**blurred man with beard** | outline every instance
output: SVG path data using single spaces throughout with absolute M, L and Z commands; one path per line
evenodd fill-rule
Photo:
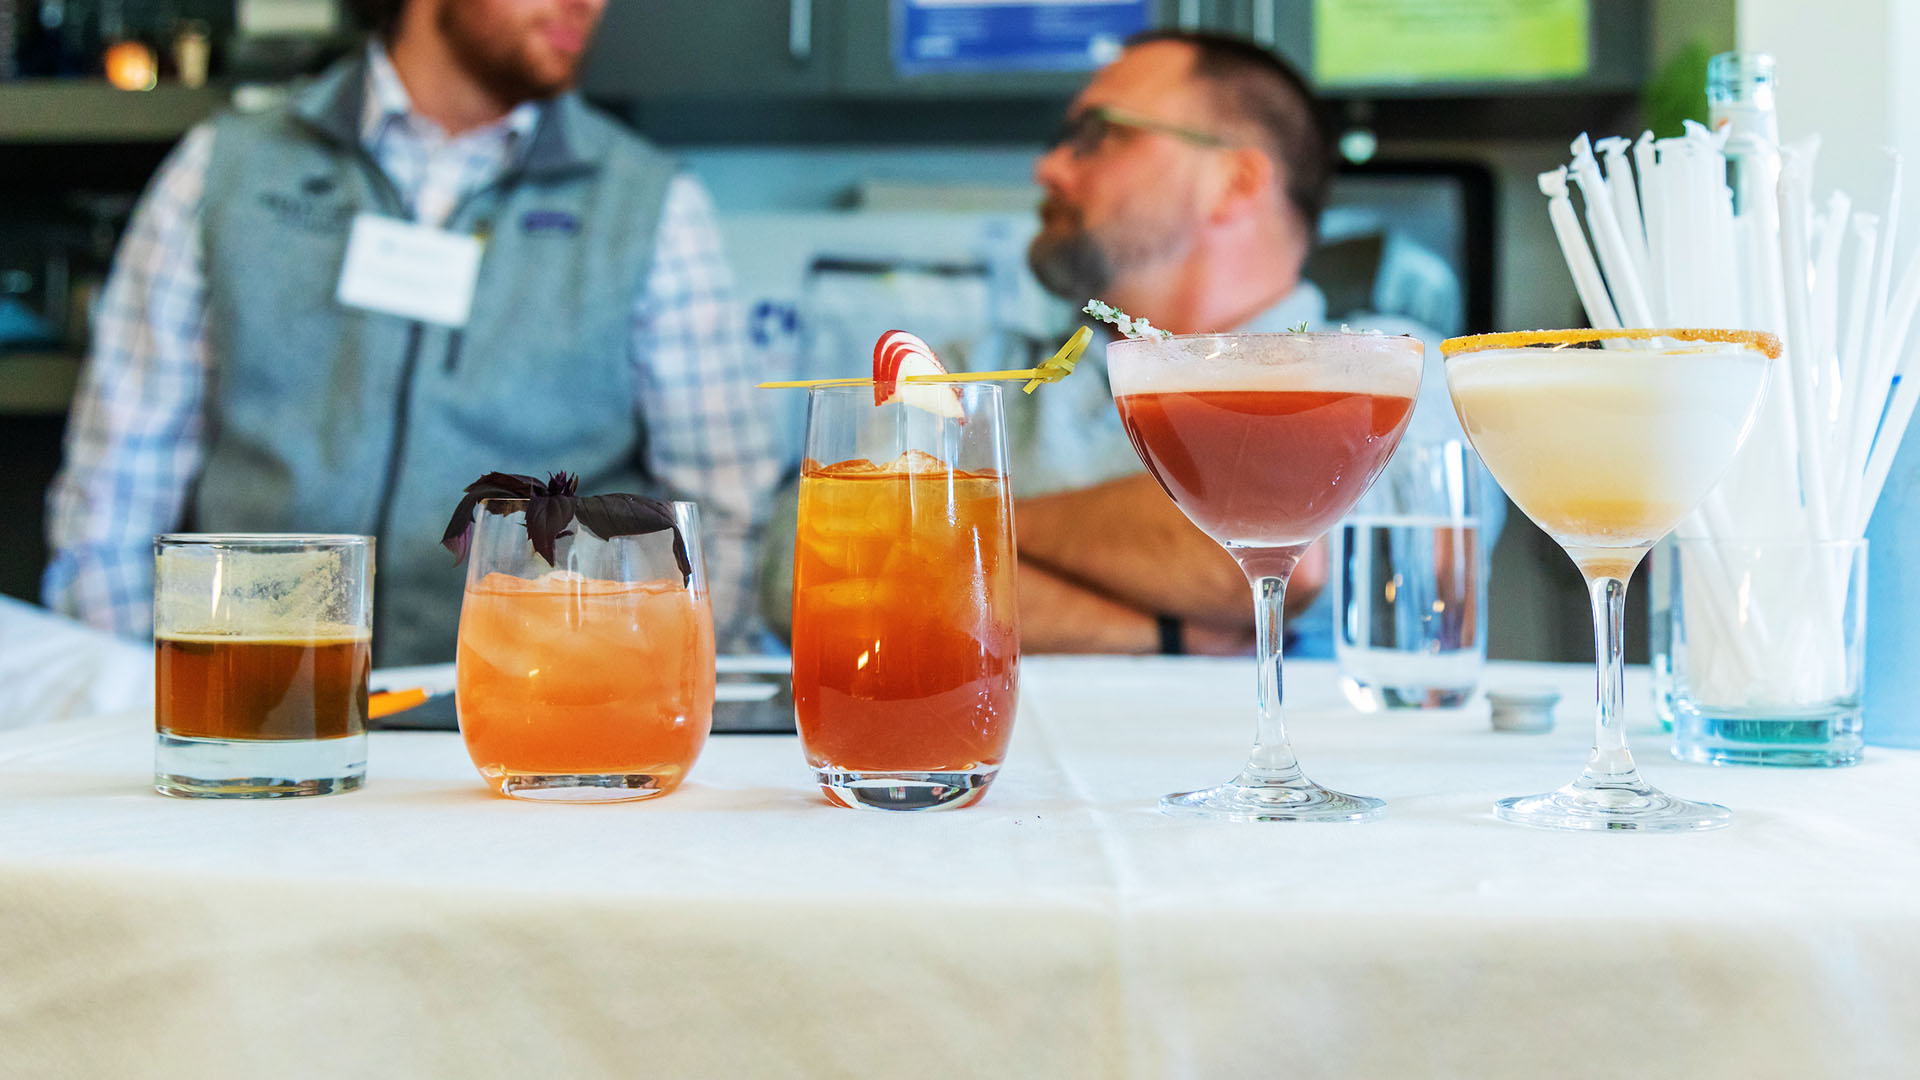
M 451 660 L 463 576 L 437 542 L 462 488 L 486 471 L 579 474 L 582 492 L 630 491 L 696 500 L 701 508 L 720 647 L 744 644 L 755 622 L 746 588 L 752 547 L 779 466 L 747 372 L 733 292 L 707 195 L 693 178 L 569 91 L 606 0 L 355 0 L 374 39 L 277 108 L 255 115 L 223 115 L 192 130 L 161 169 L 134 215 L 104 295 L 93 351 L 69 424 L 66 462 L 49 495 L 52 559 L 43 584 L 47 604 L 94 624 L 134 635 L 150 631 L 151 536 L 171 530 L 370 533 L 378 539 L 374 651 L 383 665 Z
M 1332 153 L 1308 86 L 1284 61 L 1249 41 L 1205 33 L 1163 31 L 1139 36 L 1075 98 L 1057 141 L 1034 167 L 1046 197 L 1028 263 L 1043 286 L 1077 305 L 1095 297 L 1175 333 L 1325 329 L 1326 297 L 1301 275 L 1333 177 Z M 1096 345 L 1073 378 L 1034 396 L 1035 417 L 1013 417 L 1020 568 L 1023 647 L 1036 651 L 1241 651 L 1252 647 L 1252 607 L 1245 578 L 1231 556 L 1188 521 L 1139 465 L 1106 392 L 1104 357 Z M 1296 567 L 1288 591 L 1289 636 L 1309 655 L 1332 655 L 1324 539 Z M 1415 424 L 1443 424 L 1458 439 L 1438 362 L 1431 357 Z M 1368 317 L 1364 326 L 1438 343 L 1438 335 L 1405 319 Z

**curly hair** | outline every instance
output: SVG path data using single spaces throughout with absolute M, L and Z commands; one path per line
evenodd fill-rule
M 407 0 L 344 0 L 344 6 L 354 21 L 363 29 L 382 38 L 390 37 L 398 21 Z

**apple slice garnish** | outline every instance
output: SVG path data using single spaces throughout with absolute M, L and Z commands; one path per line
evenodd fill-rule
M 901 382 L 907 376 L 948 374 L 928 344 L 914 334 L 900 330 L 891 330 L 879 337 L 874 350 L 873 380 L 876 406 L 895 400 L 933 414 L 959 420 L 963 415 L 958 387 L 948 384 Z

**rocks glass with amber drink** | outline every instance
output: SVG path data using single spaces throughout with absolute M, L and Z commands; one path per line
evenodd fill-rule
M 692 503 L 655 504 L 673 517 L 674 529 L 603 538 L 583 519 L 548 521 L 550 553 L 539 552 L 530 535 L 527 519 L 545 514 L 523 499 L 485 499 L 473 527 L 458 634 L 456 704 L 461 732 L 472 761 L 488 785 L 500 795 L 532 801 L 617 802 L 656 798 L 678 788 L 699 755 L 710 732 L 715 692 L 714 629 L 699 543 L 698 512 Z
M 156 788 L 165 795 L 192 797 L 261 798 L 330 794 L 358 788 L 365 774 L 368 677 L 371 665 L 372 537 L 354 535 L 170 534 L 155 539 Z
M 982 799 L 1004 760 L 1014 718 L 1019 654 L 1013 529 L 999 386 L 976 384 L 933 384 L 955 396 L 946 416 L 897 398 L 876 406 L 871 385 L 815 387 L 811 392 L 797 526 L 792 617 L 793 690 L 800 738 L 822 792 L 838 806 L 900 810 L 966 807 Z

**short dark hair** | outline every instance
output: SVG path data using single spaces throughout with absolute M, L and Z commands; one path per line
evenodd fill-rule
M 390 38 L 407 0 L 345 0 L 345 7 L 352 18 L 362 29 L 384 39 Z
M 1138 33 L 1125 41 L 1127 47 L 1165 41 L 1189 44 L 1195 51 L 1192 75 L 1206 84 L 1224 115 L 1257 129 L 1264 150 L 1283 167 L 1286 177 L 1284 198 L 1303 218 L 1309 237 L 1314 236 L 1327 199 L 1334 168 L 1333 153 L 1320 103 L 1299 71 L 1277 54 L 1246 38 L 1211 32 L 1159 28 Z

